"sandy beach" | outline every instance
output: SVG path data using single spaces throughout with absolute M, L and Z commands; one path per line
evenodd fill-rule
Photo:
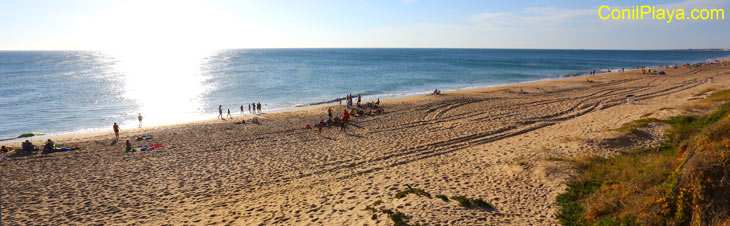
M 304 126 L 327 118 L 327 107 L 341 114 L 345 105 L 329 105 L 258 115 L 263 124 L 234 124 L 243 118 L 250 119 L 251 115 L 239 116 L 232 120 L 212 120 L 139 129 L 122 130 L 120 143 L 110 146 L 114 137 L 112 131 L 54 137 L 55 143 L 81 150 L 15 157 L 0 161 L 0 210 L 3 225 L 110 225 L 392 225 L 391 219 L 382 214 L 375 218 L 365 208 L 380 199 L 383 208 L 400 211 L 409 217 L 407 222 L 428 225 L 556 225 L 555 197 L 564 190 L 571 171 L 567 163 L 555 160 L 594 155 L 607 156 L 622 150 L 656 143 L 661 137 L 660 129 L 648 132 L 646 137 L 617 139 L 624 133 L 610 130 L 627 122 L 645 117 L 668 117 L 682 112 L 680 106 L 704 98 L 699 93 L 710 88 L 726 88 L 730 83 L 730 66 L 709 65 L 695 68 L 660 69 L 669 74 L 661 76 L 642 74 L 640 70 L 515 85 L 382 100 L 385 113 L 377 116 L 354 117 L 344 133 L 335 127 L 325 128 L 321 134 Z M 494 205 L 493 210 L 463 208 L 456 202 L 411 194 L 399 200 L 393 196 L 409 186 L 435 194 L 480 198 Z M 127 138 L 137 145 L 161 144 L 165 147 L 150 151 L 121 152 Z M 134 141 L 140 135 L 153 135 L 152 140 Z M 626 95 L 635 95 L 635 104 L 626 104 Z M 34 139 L 36 146 L 42 143 L 40 139 Z M 13 141 L 12 146 L 19 147 L 19 141 Z

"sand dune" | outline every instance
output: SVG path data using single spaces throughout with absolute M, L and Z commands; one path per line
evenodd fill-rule
M 0 162 L 2 221 L 4 225 L 128 224 L 319 225 L 391 225 L 390 219 L 381 214 L 373 221 L 371 213 L 362 209 L 378 200 L 383 202 L 382 207 L 402 212 L 410 217 L 408 222 L 432 225 L 556 225 L 554 199 L 563 189 L 570 172 L 565 163 L 549 158 L 570 158 L 583 155 L 609 155 L 627 147 L 651 144 L 656 139 L 637 139 L 628 143 L 612 142 L 617 133 L 608 130 L 646 115 L 670 115 L 675 107 L 688 102 L 701 90 L 730 85 L 730 65 L 695 68 L 667 69 L 668 76 L 642 75 L 640 71 L 593 76 L 590 83 L 582 78 L 410 97 L 383 101 L 386 114 L 354 118 L 346 133 L 336 128 L 326 128 L 320 137 L 315 130 L 304 129 L 304 125 L 326 117 L 327 106 L 262 115 L 263 125 L 237 125 L 230 121 L 216 120 L 122 132 L 122 140 L 145 134 L 154 135 L 154 139 L 140 142 L 134 141 L 134 145 L 163 144 L 164 148 L 143 152 L 123 153 L 123 142 L 111 147 L 112 133 L 58 137 L 58 143 L 81 147 L 79 151 L 17 157 Z M 463 208 L 456 202 L 414 195 L 399 199 L 394 198 L 395 193 L 406 189 L 407 185 L 436 194 L 480 198 L 493 204 L 494 210 Z M 624 98 L 628 95 L 636 95 L 636 103 L 629 106 Z M 345 107 L 333 105 L 335 112 L 341 113 Z M 708 84 L 705 78 L 715 76 L 714 83 Z

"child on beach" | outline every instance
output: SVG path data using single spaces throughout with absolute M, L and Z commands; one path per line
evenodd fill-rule
M 341 120 L 340 127 L 341 127 L 341 131 L 346 132 L 346 126 L 347 120 L 344 116 Z
M 318 131 L 319 135 L 321 135 L 322 129 L 324 125 L 324 120 L 320 120 L 320 122 L 318 124 Z
M 126 140 L 125 147 L 124 151 L 130 151 L 132 150 L 132 146 L 129 140 Z

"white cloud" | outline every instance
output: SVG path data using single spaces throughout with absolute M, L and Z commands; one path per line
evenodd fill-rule
M 669 25 L 661 21 L 646 20 L 642 21 L 605 21 L 598 18 L 598 7 L 573 9 L 550 6 L 524 8 L 517 11 L 487 12 L 467 16 L 463 23 L 446 24 L 442 23 L 421 23 L 403 26 L 388 26 L 371 30 L 372 40 L 379 40 L 395 45 L 419 47 L 423 46 L 438 47 L 506 48 L 575 48 L 598 49 L 641 49 L 664 48 L 706 48 L 710 45 L 726 45 L 725 43 L 709 42 L 710 36 L 694 36 L 684 33 L 666 36 L 656 36 L 651 34 L 674 32 L 678 29 L 688 29 L 699 32 L 721 24 L 717 22 L 704 22 L 696 21 L 692 24 L 675 22 Z M 656 6 L 664 8 L 720 8 L 730 0 L 687 0 L 681 2 Z M 610 6 L 628 8 L 629 6 Z M 727 35 L 727 30 L 721 32 Z

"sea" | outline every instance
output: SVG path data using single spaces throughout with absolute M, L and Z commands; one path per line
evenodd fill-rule
M 508 49 L 336 49 L 236 49 L 209 51 L 161 50 L 147 50 L 116 52 L 94 51 L 0 51 L 0 140 L 11 140 L 23 133 L 32 131 L 55 135 L 105 130 L 111 131 L 113 122 L 119 123 L 123 129 L 138 127 L 137 114 L 143 114 L 143 126 L 162 125 L 216 118 L 220 104 L 225 114 L 229 108 L 232 115 L 241 115 L 241 105 L 247 115 L 249 103 L 262 103 L 264 113 L 316 105 L 337 103 L 349 93 L 362 95 L 365 101 L 430 93 L 436 88 L 444 91 L 477 88 L 584 75 L 594 70 L 600 73 L 633 68 L 704 62 L 730 57 L 730 50 L 554 50 Z

